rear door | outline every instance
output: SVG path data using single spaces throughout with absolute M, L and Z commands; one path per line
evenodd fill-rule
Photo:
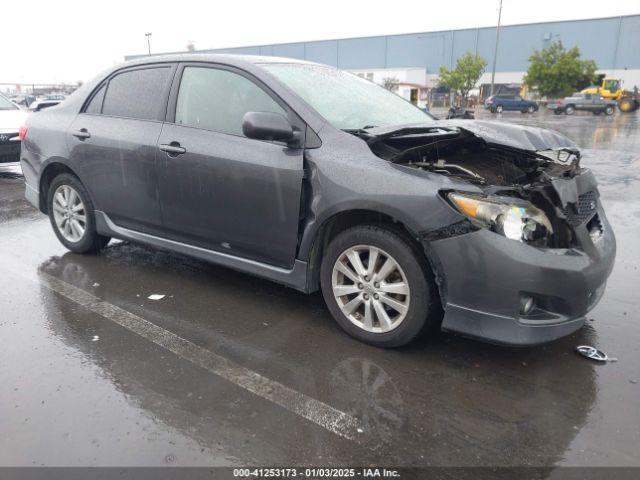
M 282 267 L 292 267 L 295 258 L 300 207 L 303 170 L 303 148 L 289 148 L 283 143 L 245 138 L 242 132 L 243 115 L 250 111 L 265 111 L 284 114 L 299 132 L 305 132 L 305 125 L 289 107 L 257 79 L 242 71 L 228 66 L 197 64 L 181 64 L 172 88 L 168 117 L 159 140 L 159 189 L 165 229 L 172 239 Z M 180 153 L 166 152 L 167 146 L 178 148 Z
M 597 108 L 596 101 L 597 95 L 587 94 L 585 94 L 583 99 L 582 102 L 582 109 L 590 111 L 592 111 Z
M 96 209 L 103 211 L 117 224 L 124 227 L 150 233 L 158 233 L 162 226 L 158 194 L 158 183 L 156 162 L 157 142 L 161 132 L 172 77 L 176 67 L 171 64 L 156 64 L 118 71 L 97 88 L 67 132 L 67 139 L 71 153 L 71 161 L 92 196 Z

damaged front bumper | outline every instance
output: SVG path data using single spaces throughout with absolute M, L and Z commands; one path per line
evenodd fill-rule
M 486 229 L 429 242 L 427 247 L 438 263 L 438 274 L 445 313 L 441 329 L 498 343 L 512 345 L 532 345 L 547 342 L 572 333 L 584 324 L 586 314 L 594 307 L 603 294 L 606 281 L 613 267 L 616 249 L 615 236 L 599 203 L 595 216 L 574 228 L 580 247 L 565 249 L 539 248 L 505 238 Z

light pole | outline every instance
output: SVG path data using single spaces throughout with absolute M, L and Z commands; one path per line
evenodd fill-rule
M 499 41 L 500 26 L 501 20 L 502 0 L 500 0 L 499 4 L 499 8 L 498 21 L 496 31 L 496 37 L 492 68 L 491 83 L 490 95 L 493 95 L 494 91 L 495 74 L 497 57 Z
M 152 34 L 151 32 L 147 32 L 149 33 L 145 33 L 146 39 L 147 37 L 148 50 L 148 54 L 151 55 L 150 42 L 150 38 Z

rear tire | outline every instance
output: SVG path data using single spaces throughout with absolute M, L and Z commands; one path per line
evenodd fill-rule
M 567 105 L 565 109 L 565 114 L 568 115 L 573 115 L 575 112 L 575 107 L 572 105 Z
M 501 105 L 499 105 L 495 107 L 495 111 L 496 113 L 501 114 L 503 111 L 503 106 Z
M 351 228 L 339 234 L 331 241 L 323 255 L 320 274 L 323 297 L 335 320 L 350 335 L 363 342 L 380 347 L 392 348 L 407 344 L 423 331 L 437 325 L 438 302 L 435 283 L 423 253 L 403 238 L 400 233 L 391 229 L 368 225 L 363 225 Z M 373 265 L 369 263 L 375 257 Z
M 614 108 L 611 106 L 607 106 L 604 111 L 605 115 L 609 116 L 613 115 L 614 111 Z
M 50 221 L 54 231 L 60 242 L 69 250 L 76 253 L 96 253 L 102 250 L 109 242 L 111 238 L 97 234 L 94 209 L 91 199 L 85 187 L 75 175 L 64 173 L 55 177 L 49 186 L 47 204 Z
M 531 105 L 527 108 L 527 112 L 531 114 L 533 114 L 535 111 L 536 110 L 534 106 L 532 105 Z

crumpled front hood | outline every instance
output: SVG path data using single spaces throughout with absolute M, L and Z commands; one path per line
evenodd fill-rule
M 20 110 L 0 110 L 0 132 L 11 133 L 18 132 L 20 127 L 23 125 L 27 115 L 24 111 Z
M 442 120 L 431 123 L 381 127 L 366 129 L 368 133 L 379 136 L 386 136 L 400 130 L 411 130 L 414 134 L 420 128 L 431 129 L 440 127 L 445 128 L 458 128 L 471 133 L 483 139 L 488 143 L 506 146 L 535 152 L 547 150 L 564 149 L 578 150 L 577 146 L 572 140 L 557 132 L 541 128 L 492 121 L 472 120 Z

